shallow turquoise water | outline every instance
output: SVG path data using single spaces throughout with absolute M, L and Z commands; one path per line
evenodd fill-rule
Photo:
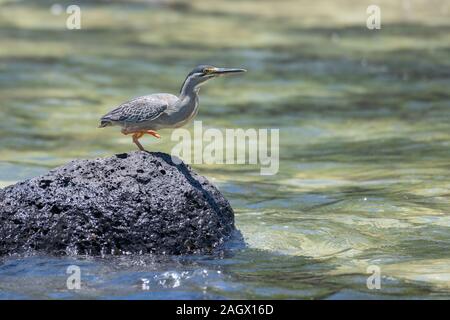
M 64 29 L 64 16 L 51 14 L 52 1 L 17 2 L 0 0 L 0 187 L 31 177 L 75 158 L 103 157 L 135 149 L 128 139 L 114 130 L 96 129 L 99 116 L 130 97 L 156 92 L 177 92 L 187 72 L 199 63 L 248 68 L 246 76 L 215 80 L 202 88 L 199 116 L 205 126 L 217 128 L 280 128 L 280 170 L 276 176 L 260 176 L 258 167 L 246 165 L 194 165 L 195 169 L 213 181 L 231 202 L 236 214 L 236 224 L 246 238 L 247 249 L 232 250 L 219 257 L 184 257 L 58 258 L 42 256 L 4 258 L 0 267 L 0 298 L 309 298 L 448 298 L 450 290 L 450 215 L 450 126 L 450 31 L 448 2 L 438 0 L 432 7 L 421 1 L 381 1 L 384 28 L 376 32 L 365 29 L 365 9 L 370 2 L 342 1 L 338 7 L 328 1 L 262 1 L 134 2 L 82 2 L 82 30 L 72 31 Z M 82 290 L 66 290 L 66 268 L 73 263 L 82 269 Z M 368 265 L 381 267 L 382 289 L 369 291 L 366 286 Z M 152 150 L 169 152 L 174 144 L 167 130 L 160 141 L 143 138 L 144 144 Z M 149 280 L 150 290 L 141 290 L 142 278 Z

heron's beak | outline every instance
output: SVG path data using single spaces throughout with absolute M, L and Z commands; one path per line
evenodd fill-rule
M 216 75 L 221 75 L 238 73 L 242 73 L 248 71 L 244 69 L 230 68 L 213 68 L 215 69 L 211 70 L 211 74 Z

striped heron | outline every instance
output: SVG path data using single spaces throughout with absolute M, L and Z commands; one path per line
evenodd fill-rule
M 138 97 L 122 104 L 105 115 L 101 117 L 99 127 L 116 126 L 122 127 L 121 132 L 126 135 L 132 134 L 132 141 L 137 145 L 140 150 L 145 151 L 139 140 L 146 133 L 160 139 L 157 130 L 165 128 L 177 128 L 186 124 L 196 116 L 199 105 L 198 94 L 201 86 L 209 80 L 222 75 L 241 73 L 246 71 L 245 69 L 229 68 L 220 68 L 208 65 L 200 65 L 193 69 L 187 76 L 182 86 L 178 97 L 172 94 L 164 93 L 159 93 Z

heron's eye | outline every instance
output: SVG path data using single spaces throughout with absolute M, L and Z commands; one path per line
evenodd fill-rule
M 210 68 L 205 68 L 204 70 L 203 68 L 203 73 L 206 74 L 208 74 L 212 72 L 212 69 Z

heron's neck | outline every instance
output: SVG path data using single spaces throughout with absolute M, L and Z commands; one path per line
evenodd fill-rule
M 198 94 L 200 89 L 200 86 L 188 76 L 181 87 L 179 99 L 182 101 L 187 99 L 192 100 L 190 99 L 194 100 L 198 98 Z
M 172 105 L 170 105 L 167 112 L 172 115 L 173 123 L 170 123 L 176 126 L 181 126 L 192 118 L 197 113 L 198 107 L 198 98 L 199 86 L 192 81 L 188 77 L 183 84 L 181 88 L 180 94 L 177 101 Z

